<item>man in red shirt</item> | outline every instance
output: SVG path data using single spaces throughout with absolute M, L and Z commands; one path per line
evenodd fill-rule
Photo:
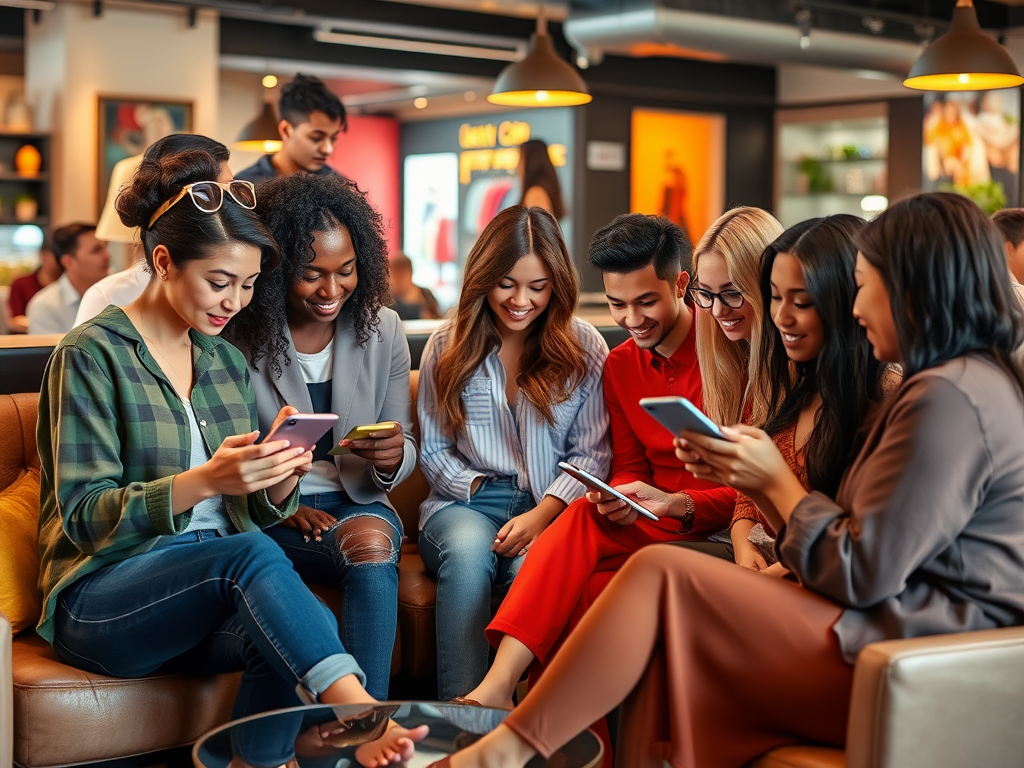
M 656 522 L 640 516 L 624 502 L 593 492 L 569 505 L 533 545 L 497 615 L 487 629 L 488 638 L 498 647 L 496 659 L 483 682 L 465 697 L 490 706 L 510 706 L 512 694 L 523 672 L 535 661 L 545 665 L 569 629 L 628 556 L 648 544 L 673 541 L 701 541 L 729 526 L 735 503 L 735 490 L 694 478 L 674 456 L 673 437 L 637 403 L 641 397 L 678 395 L 701 405 L 701 379 L 695 352 L 693 311 L 684 299 L 692 270 L 692 247 L 678 227 L 662 217 L 630 214 L 621 216 L 595 234 L 590 246 L 590 263 L 601 271 L 612 316 L 632 337 L 609 353 L 604 369 L 604 392 L 611 422 L 612 464 L 609 484 L 640 502 L 662 519 Z
M 26 333 L 28 325 L 26 311 L 29 301 L 43 288 L 59 279 L 63 272 L 63 267 L 51 249 L 49 243 L 45 243 L 41 246 L 39 255 L 40 267 L 32 273 L 16 279 L 11 284 L 7 305 L 8 315 L 8 333 Z

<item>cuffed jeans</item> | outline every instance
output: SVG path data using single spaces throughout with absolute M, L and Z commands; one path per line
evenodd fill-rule
M 356 674 L 362 683 L 365 678 L 354 658 L 344 651 L 332 612 L 311 594 L 279 547 L 259 531 L 222 537 L 211 531 L 199 531 L 176 536 L 176 542 L 107 566 L 80 579 L 61 593 L 56 605 L 54 650 L 66 663 L 96 673 L 128 678 L 148 676 L 162 667 L 196 675 L 243 670 L 242 682 L 233 710 L 234 718 L 314 701 L 328 686 L 347 674 Z
M 398 564 L 402 535 L 402 524 L 396 513 L 383 503 L 356 505 L 344 492 L 302 495 L 299 504 L 323 511 L 335 517 L 339 524 L 356 517 L 365 516 L 381 519 L 391 541 L 390 551 L 386 557 L 351 557 L 344 541 L 335 535 L 336 531 L 323 534 L 322 541 L 305 541 L 301 532 L 295 528 L 278 526 L 266 529 L 266 533 L 278 543 L 303 579 L 342 589 L 340 637 L 343 645 L 366 673 L 366 688 L 375 699 L 384 700 L 388 695 L 392 655 L 397 627 Z
M 490 549 L 500 528 L 509 520 L 535 506 L 532 495 L 518 488 L 513 478 L 484 479 L 468 504 L 458 503 L 442 508 L 429 517 L 420 535 L 419 548 L 427 570 L 437 577 L 436 619 L 438 663 L 438 696 L 444 700 L 463 695 L 477 686 L 487 673 L 490 646 L 483 632 L 491 617 L 491 599 L 492 585 L 506 590 L 516 576 L 525 557 L 501 557 Z

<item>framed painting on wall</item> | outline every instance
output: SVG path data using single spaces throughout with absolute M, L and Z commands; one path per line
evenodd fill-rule
M 98 128 L 97 218 L 105 204 L 112 168 L 120 160 L 140 154 L 153 142 L 170 134 L 192 131 L 192 103 L 140 97 L 98 96 Z
M 707 228 L 723 211 L 725 199 L 724 187 L 725 167 L 725 115 L 709 113 L 692 113 L 650 109 L 634 109 L 632 115 L 631 160 L 631 212 L 665 216 L 681 227 L 693 243 L 697 243 Z
M 974 92 L 926 92 L 923 97 L 924 115 L 922 141 L 922 189 L 926 191 L 947 190 L 957 191 L 971 198 L 989 214 L 1003 207 L 1019 206 L 1021 117 L 1021 94 L 1018 88 Z

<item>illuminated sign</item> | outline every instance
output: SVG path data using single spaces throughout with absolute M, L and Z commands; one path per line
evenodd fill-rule
M 463 150 L 459 156 L 459 178 L 461 184 L 470 184 L 473 171 L 503 170 L 514 173 L 519 161 L 519 146 L 531 137 L 531 127 L 529 123 L 521 121 L 504 121 L 497 125 L 492 124 L 476 125 L 462 124 L 459 129 L 459 144 Z M 566 166 L 567 150 L 565 144 L 553 144 L 548 146 L 548 153 L 552 163 L 556 167 Z

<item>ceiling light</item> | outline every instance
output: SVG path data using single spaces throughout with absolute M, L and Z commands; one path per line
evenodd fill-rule
M 973 91 L 1016 87 L 1024 83 L 1017 66 L 1008 51 L 980 28 L 972 0 L 958 0 L 948 31 L 929 45 L 911 69 L 903 85 L 918 90 L 945 91 Z
M 424 97 L 419 97 L 413 100 L 413 104 L 416 109 L 425 109 L 428 105 L 428 100 Z
M 313 31 L 313 37 L 317 42 L 339 44 L 360 47 L 462 57 L 514 62 L 521 56 L 521 50 L 494 47 L 434 42 L 425 40 L 346 33 L 327 28 L 318 28 Z
M 233 145 L 233 149 L 270 154 L 275 153 L 281 150 L 282 144 L 278 130 L 278 122 L 273 105 L 266 101 L 259 115 L 242 129 Z
M 472 102 L 476 100 L 477 96 L 476 92 L 471 90 L 464 93 L 464 97 L 467 102 Z
M 542 11 L 537 20 L 536 33 L 532 35 L 529 53 L 520 61 L 509 65 L 499 74 L 492 92 L 486 99 L 491 103 L 506 106 L 532 106 L 536 107 L 573 106 L 585 104 L 592 100 L 584 81 L 570 64 L 558 57 L 546 27 L 546 20 Z
M 278 83 L 278 78 L 272 74 L 268 74 L 262 78 L 262 84 L 265 88 L 270 89 L 274 88 Z

